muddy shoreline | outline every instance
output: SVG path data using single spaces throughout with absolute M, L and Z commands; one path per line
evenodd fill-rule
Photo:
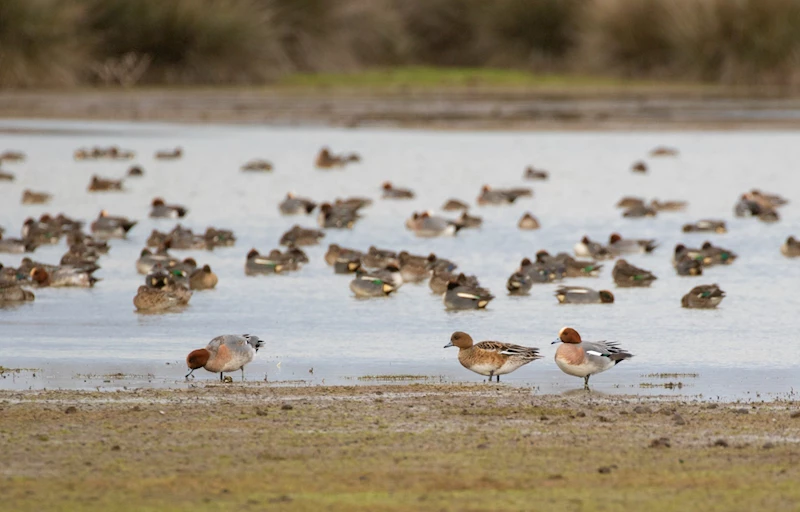
M 257 383 L 229 384 L 204 383 L 185 390 L 133 390 L 121 392 L 52 391 L 0 392 L 0 428 L 4 457 L 0 491 L 9 510 L 202 510 L 239 509 L 322 510 L 530 510 L 534 502 L 546 510 L 678 509 L 715 510 L 795 510 L 800 497 L 796 483 L 800 477 L 800 401 L 783 401 L 760 404 L 707 403 L 578 392 L 538 397 L 529 389 L 492 385 L 445 385 L 273 387 Z
M 461 130 L 664 130 L 689 129 L 713 130 L 746 129 L 800 129 L 800 99 L 792 97 L 758 97 L 717 92 L 654 90 L 637 88 L 572 90 L 478 89 L 405 89 L 375 90 L 314 88 L 313 89 L 282 88 L 236 89 L 140 90 L 0 91 L 0 119 L 55 119 L 205 123 L 238 123 L 289 126 L 393 127 Z

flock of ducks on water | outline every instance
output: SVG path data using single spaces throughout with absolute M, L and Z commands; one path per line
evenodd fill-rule
M 18 268 L 0 266 L 0 306 L 34 300 L 33 287 L 93 287 L 99 280 L 93 276 L 101 257 L 109 252 L 109 240 L 125 238 L 138 221 L 110 214 L 103 210 L 84 232 L 85 223 L 60 214 L 25 219 L 20 238 L 5 237 L 0 225 L 0 253 L 31 253 L 40 245 L 55 244 L 65 237 L 68 249 L 57 265 L 38 262 L 26 256 Z M 474 276 L 458 272 L 456 263 L 433 254 L 416 254 L 372 246 L 365 251 L 330 244 L 323 258 L 336 274 L 350 275 L 349 288 L 357 298 L 389 297 L 405 284 L 427 282 L 431 291 L 441 296 L 446 310 L 485 309 L 495 296 Z M 199 265 L 194 258 L 177 258 L 169 250 L 210 249 L 233 246 L 236 241 L 233 231 L 209 227 L 199 234 L 178 224 L 169 232 L 153 230 L 134 265 L 144 279 L 132 301 L 138 312 L 179 311 L 188 304 L 194 291 L 213 289 L 219 281 L 209 265 Z M 539 250 L 533 258 L 524 258 L 506 282 L 508 294 L 527 295 L 535 284 L 556 282 L 568 278 L 590 278 L 599 276 L 607 261 L 616 260 L 610 273 L 617 288 L 648 287 L 658 278 L 651 272 L 628 263 L 623 256 L 652 253 L 659 246 L 655 240 L 625 238 L 613 232 L 605 244 L 585 236 L 574 245 L 572 254 Z M 319 230 L 295 225 L 279 238 L 279 247 L 263 253 L 254 248 L 246 254 L 244 271 L 247 276 L 280 274 L 299 270 L 310 260 L 302 247 L 320 244 L 327 229 L 352 229 L 372 202 L 371 198 L 353 197 L 318 203 L 290 192 L 278 205 L 280 213 L 287 216 L 316 214 Z M 540 358 L 539 349 L 495 341 L 474 342 L 468 333 L 454 332 L 447 347 L 459 347 L 458 361 L 465 367 L 492 380 Z M 574 328 L 564 327 L 553 343 L 560 343 L 555 356 L 558 367 L 567 374 L 583 378 L 587 390 L 589 377 L 633 356 L 613 342 L 585 342 Z M 188 376 L 199 367 L 219 374 L 241 370 L 255 355 L 264 342 L 253 335 L 225 335 L 213 339 L 206 348 L 192 351 L 187 358 Z M 480 228 L 482 219 L 469 213 L 470 204 L 455 198 L 447 200 L 440 210 L 461 213 L 452 219 L 429 211 L 412 212 L 404 227 L 418 237 L 454 236 L 464 229 Z M 701 276 L 706 267 L 732 264 L 738 257 L 733 251 L 706 242 L 694 249 L 678 243 L 672 255 L 673 268 L 679 276 Z M 733 209 L 737 217 L 751 216 L 767 223 L 779 220 L 778 209 L 787 203 L 783 197 L 754 189 L 740 196 Z M 686 202 L 624 197 L 617 204 L 624 217 L 643 217 L 686 209 Z M 612 304 L 615 299 L 613 292 L 581 286 L 558 286 L 554 295 L 560 304 Z M 718 306 L 726 294 L 716 284 L 700 284 L 681 297 L 681 307 L 707 310 Z M 534 194 L 528 186 L 502 189 L 482 186 L 475 201 L 479 206 L 508 205 Z M 135 152 L 113 146 L 76 149 L 74 160 L 132 160 Z M 315 166 L 322 170 L 341 169 L 362 159 L 357 153 L 337 155 L 324 147 L 316 157 Z M 150 218 L 182 220 L 189 212 L 187 208 L 155 197 L 150 204 Z M 725 220 L 704 219 L 682 226 L 683 233 L 727 233 Z M 86 189 L 90 192 L 123 191 L 124 181 L 94 175 Z M 415 192 L 386 181 L 381 186 L 383 200 L 414 199 Z M 53 198 L 49 193 L 24 190 L 22 204 L 45 204 Z M 780 249 L 787 258 L 800 257 L 800 242 L 790 235 Z M 270 161 L 256 159 L 241 166 L 243 172 L 272 172 Z M 518 221 L 519 230 L 537 230 L 541 223 L 528 211 Z M 529 166 L 523 173 L 524 180 L 547 180 L 549 172 Z M 183 156 L 182 147 L 155 153 L 156 160 L 177 160 Z M 25 154 L 8 150 L 0 155 L 0 164 L 24 161 Z M 671 148 L 655 148 L 651 157 L 675 156 L 678 152 Z M 133 180 L 145 175 L 141 166 L 133 165 L 126 176 Z M 647 173 L 647 163 L 633 163 L 632 172 Z M 12 181 L 15 175 L 0 168 L 0 180 Z

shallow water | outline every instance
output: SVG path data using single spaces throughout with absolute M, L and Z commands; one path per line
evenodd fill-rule
M 3 166 L 18 176 L 14 183 L 0 182 L 0 224 L 13 236 L 27 216 L 61 212 L 90 222 L 101 209 L 140 219 L 127 240 L 114 240 L 96 275 L 104 279 L 93 289 L 36 289 L 36 302 L 0 310 L 0 366 L 38 370 L 3 374 L 0 388 L 163 386 L 184 386 L 184 355 L 221 333 L 256 333 L 267 340 L 266 348 L 247 368 L 248 379 L 317 384 L 375 382 L 366 375 L 412 375 L 432 381 L 477 381 L 482 378 L 458 365 L 455 349 L 442 350 L 454 330 L 468 331 L 476 340 L 493 339 L 540 347 L 545 358 L 502 378 L 506 382 L 558 393 L 581 387 L 581 380 L 561 373 L 554 363 L 551 342 L 564 324 L 576 327 L 586 339 L 614 339 L 637 357 L 591 379 L 594 388 L 607 393 L 686 394 L 725 399 L 790 396 L 799 385 L 800 343 L 796 339 L 800 262 L 783 258 L 778 248 L 789 234 L 798 234 L 799 212 L 794 192 L 800 189 L 800 134 L 792 132 L 689 132 L 647 133 L 543 132 L 531 133 L 404 131 L 37 121 L 0 121 L 0 148 L 26 151 L 27 161 Z M 131 300 L 143 279 L 133 265 L 151 230 L 170 231 L 176 221 L 148 219 L 149 202 L 156 195 L 191 209 L 182 224 L 201 232 L 208 225 L 236 230 L 237 246 L 213 251 L 173 251 L 209 264 L 221 278 L 217 290 L 195 293 L 188 308 L 179 314 L 143 315 L 135 313 Z M 559 306 L 552 293 L 557 285 L 535 285 L 529 297 L 509 297 L 504 284 L 523 256 L 533 256 L 538 249 L 569 251 L 582 234 L 603 241 L 615 230 L 627 237 L 653 237 L 662 244 L 654 254 L 628 257 L 630 263 L 652 270 L 659 278 L 650 289 L 614 289 L 609 263 L 599 279 L 573 279 L 564 283 L 614 290 L 615 305 Z M 355 300 L 345 276 L 335 275 L 321 258 L 329 242 L 363 250 L 370 245 L 449 257 L 498 295 L 486 311 L 448 313 L 426 284 L 406 285 L 388 299 Z M 280 235 L 294 224 L 315 226 L 315 217 L 282 217 L 276 205 L 289 190 L 319 200 L 355 195 L 376 199 L 352 231 L 328 230 L 322 245 L 307 249 L 311 262 L 299 272 L 279 276 L 244 277 L 245 253 L 253 246 L 263 252 L 276 247 Z M 455 238 L 419 239 L 404 229 L 404 220 L 413 210 L 436 209 L 450 196 L 473 202 L 484 182 L 496 186 L 533 186 L 535 196 L 508 207 L 473 207 L 471 213 L 485 217 L 483 229 L 463 231 Z M 678 241 L 695 248 L 707 239 L 737 252 L 740 258 L 730 267 L 712 267 L 700 278 L 678 278 L 671 266 L 671 250 Z M 732 207 L 739 194 L 754 187 L 787 195 L 793 201 L 780 211 L 783 220 L 774 225 L 733 217 Z M 614 204 L 623 195 L 689 200 L 689 210 L 648 219 L 623 219 Z M 728 295 L 716 311 L 680 309 L 680 297 L 695 285 L 717 282 Z M 137 152 L 133 162 L 75 162 L 71 153 L 78 147 L 112 144 Z M 364 160 L 341 171 L 317 171 L 311 164 L 322 144 L 337 152 L 358 151 Z M 143 165 L 145 177 L 126 180 L 124 193 L 86 193 L 90 176 L 122 177 L 132 163 Z M 728 220 L 728 235 L 682 234 L 681 224 L 708 217 Z M 629 166 L 657 145 L 676 146 L 680 157 L 647 160 L 651 170 L 645 175 L 630 173 Z M 413 201 L 381 201 L 379 184 L 388 179 L 417 191 Z M 18 202 L 25 187 L 54 193 L 51 205 L 23 206 Z M 253 157 L 272 160 L 274 173 L 240 173 L 239 166 Z M 525 210 L 533 211 L 544 227 L 536 232 L 520 232 L 515 224 Z M 62 244 L 42 247 L 32 255 L 35 260 L 56 263 L 67 248 Z M 549 181 L 523 182 L 522 169 L 532 163 L 552 172 Z M 154 151 L 183 145 L 186 157 L 172 163 L 152 159 Z M 17 266 L 21 255 L 0 254 L 2 264 Z M 682 389 L 664 389 L 668 382 L 683 383 Z M 195 372 L 199 379 L 215 379 L 211 373 Z M 662 373 L 698 375 L 651 376 Z

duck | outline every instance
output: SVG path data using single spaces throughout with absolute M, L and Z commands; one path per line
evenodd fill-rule
M 453 272 L 446 270 L 433 270 L 429 282 L 429 287 L 434 294 L 439 295 L 446 293 L 448 284 L 451 280 L 456 280 L 460 285 L 468 287 L 479 287 L 479 283 L 477 277 L 473 275 L 468 276 L 464 273 L 454 274 Z
M 0 163 L 5 162 L 23 162 L 26 158 L 26 154 L 20 151 L 7 150 L 0 154 Z
M 405 188 L 400 188 L 394 187 L 392 183 L 387 181 L 382 184 L 382 197 L 385 199 L 412 199 L 416 196 L 412 190 Z
M 2 233 L 0 231 L 0 253 L 4 253 L 19 254 L 29 252 L 33 252 L 38 246 L 34 241 L 26 239 L 8 238 L 4 238 Z
M 737 259 L 738 255 L 732 251 L 719 247 L 715 246 L 708 241 L 705 241 L 701 247 L 701 251 L 704 256 L 704 262 L 709 261 L 708 265 L 728 265 L 733 263 Z
M 717 284 L 701 285 L 692 288 L 690 292 L 683 296 L 681 300 L 681 305 L 683 308 L 698 309 L 712 309 L 717 307 L 725 296 L 725 292 L 721 290 Z
M 458 280 L 453 280 L 448 283 L 447 290 L 443 295 L 443 301 L 447 310 L 467 310 L 484 309 L 494 297 L 489 291 L 483 288 L 462 285 Z
M 510 295 L 527 295 L 530 291 L 534 282 L 529 275 L 518 270 L 511 274 L 507 280 L 506 284 L 506 288 Z
M 254 248 L 248 252 L 245 265 L 245 274 L 249 276 L 265 274 L 277 274 L 286 270 L 282 259 L 273 259 L 266 256 L 263 256 Z
M 612 233 L 609 238 L 608 249 L 617 254 L 638 254 L 651 253 L 658 245 L 654 239 L 624 239 L 617 233 Z
M 43 192 L 35 192 L 29 189 L 25 189 L 23 193 L 21 201 L 22 204 L 45 204 L 49 203 L 52 198 L 51 194 Z
M 325 235 L 322 231 L 304 228 L 298 225 L 294 225 L 293 227 L 282 235 L 279 241 L 280 245 L 287 245 L 302 246 L 317 245 L 319 242 Z
M 461 228 L 461 225 L 456 222 L 432 214 L 431 212 L 426 211 L 421 213 L 414 212 L 411 218 L 406 220 L 406 228 L 413 232 L 416 236 L 420 237 L 431 238 L 441 236 L 455 236 Z
M 720 234 L 724 234 L 728 232 L 726 222 L 722 220 L 703 219 L 693 223 L 684 224 L 682 227 L 682 232 L 686 233 L 701 232 L 711 232 Z
M 332 154 L 329 148 L 323 147 L 319 152 L 315 160 L 315 166 L 320 169 L 328 169 L 344 167 L 347 162 L 347 159 L 341 156 L 335 155 Z
M 236 241 L 236 236 L 232 230 L 224 229 L 220 229 L 209 226 L 203 235 L 205 240 L 207 249 L 213 249 L 217 247 L 231 247 L 235 245 Z
M 702 260 L 695 259 L 687 255 L 683 255 L 674 261 L 673 265 L 676 271 L 679 276 L 685 276 L 694 277 L 702 275 L 703 271 L 703 265 Z
M 466 203 L 457 199 L 449 199 L 443 204 L 442 209 L 444 211 L 453 211 L 468 210 L 470 206 Z
M 47 220 L 44 222 L 40 221 L 38 222 L 31 218 L 28 218 L 24 221 L 21 232 L 23 239 L 33 242 L 37 245 L 49 245 L 56 244 L 61 240 L 62 231 L 60 227 L 51 222 L 49 216 L 42 216 Z
M 616 208 L 622 208 L 626 209 L 641 206 L 645 206 L 645 200 L 642 198 L 629 196 L 625 196 L 619 200 L 616 204 Z
M 622 287 L 648 287 L 658 278 L 649 271 L 637 267 L 630 264 L 625 259 L 619 259 L 616 263 L 612 271 L 612 276 L 617 286 Z
M 342 257 L 334 262 L 333 267 L 335 274 L 350 274 L 355 273 L 361 269 L 361 262 L 360 258 L 352 258 Z
M 129 168 L 126 174 L 129 177 L 140 177 L 144 176 L 144 171 L 142 167 L 137 165 L 134 165 Z
M 261 159 L 254 159 L 244 164 L 241 168 L 242 171 L 251 171 L 268 172 L 273 170 L 273 166 L 271 162 Z
M 558 338 L 551 343 L 560 344 L 555 353 L 555 361 L 558 367 L 566 374 L 584 378 L 584 390 L 589 390 L 589 380 L 590 376 L 603 372 L 613 367 L 620 362 L 633 357 L 631 353 L 619 347 L 617 343 L 605 341 L 589 342 L 582 341 L 580 334 L 574 329 L 570 327 L 564 327 L 559 332 Z
M 535 230 L 540 228 L 540 222 L 529 212 L 525 212 L 518 222 L 518 228 L 522 230 Z
M 484 222 L 482 217 L 470 215 L 467 211 L 462 211 L 461 216 L 454 222 L 463 229 L 466 228 L 480 228 Z
M 194 270 L 189 277 L 189 281 L 190 289 L 195 290 L 206 290 L 215 288 L 218 283 L 218 278 L 216 274 L 212 272 L 210 265 L 206 264 L 202 267 Z
M 162 160 L 173 160 L 181 158 L 183 155 L 183 150 L 181 147 L 177 147 L 171 150 L 160 150 L 155 153 L 155 158 Z
M 786 241 L 782 244 L 780 249 L 782 254 L 787 257 L 793 258 L 796 257 L 800 257 L 800 242 L 793 237 L 795 236 L 789 236 Z
M 108 191 L 123 191 L 123 180 L 114 180 L 100 177 L 96 175 L 93 175 L 87 189 L 89 192 Z
M 152 200 L 151 205 L 151 211 L 149 215 L 152 218 L 169 218 L 167 219 L 183 218 L 188 213 L 188 209 L 179 205 L 167 205 L 163 198 L 157 197 Z
M 365 276 L 378 279 L 393 286 L 396 291 L 398 289 L 405 283 L 401 272 L 399 266 L 393 263 L 390 263 L 382 268 L 367 270 L 360 268 L 355 272 L 357 277 L 363 277 Z
M 397 252 L 386 249 L 380 249 L 374 246 L 370 246 L 366 254 L 362 258 L 362 263 L 365 268 L 381 268 L 387 266 L 385 265 L 394 264 L 399 265 Z
M 0 286 L 17 285 L 22 285 L 26 280 L 26 274 L 12 267 L 6 267 L 0 262 Z
M 138 289 L 133 301 L 134 305 L 139 312 L 162 312 L 178 308 L 184 305 L 183 301 L 175 294 L 164 287 L 160 288 L 155 288 L 142 285 Z
M 689 204 L 685 201 L 670 200 L 661 202 L 657 199 L 653 199 L 650 203 L 650 208 L 658 212 L 665 211 L 670 211 L 674 212 L 687 210 L 686 209 Z
M 521 346 L 514 344 L 496 341 L 482 341 L 475 344 L 471 336 L 464 332 L 457 331 L 452 334 L 449 343 L 444 348 L 459 347 L 458 359 L 461 365 L 467 369 L 484 376 L 488 376 L 490 383 L 495 376 L 497 382 L 500 383 L 500 376 L 508 374 L 531 362 L 542 358 L 538 348 Z
M 0 181 L 13 181 L 15 180 L 15 176 L 13 173 L 7 172 L 2 169 L 0 169 Z
M 359 216 L 354 209 L 346 207 L 337 207 L 328 203 L 323 203 L 320 207 L 318 217 L 318 225 L 322 228 L 352 229 L 359 218 Z
M 587 257 L 596 260 L 605 260 L 614 258 L 614 254 L 600 243 L 590 240 L 588 236 L 584 236 L 579 242 L 575 244 L 573 250 L 576 256 L 581 257 Z
M 595 261 L 591 260 L 577 260 L 567 254 L 562 252 L 553 257 L 555 260 L 560 262 L 564 267 L 564 278 L 590 277 L 598 277 L 603 266 Z
M 631 169 L 633 172 L 642 173 L 646 173 L 648 169 L 647 164 L 643 161 L 639 160 L 641 161 L 637 161 L 632 164 Z
M 657 215 L 657 211 L 651 207 L 643 205 L 637 205 L 626 209 L 623 213 L 622 216 L 626 218 L 633 218 L 654 217 Z
M 609 304 L 614 303 L 615 297 L 609 290 L 603 290 L 597 291 L 590 288 L 577 286 L 560 286 L 555 293 L 556 298 L 560 304 L 596 304 L 594 303 Z
M 220 373 L 220 381 L 224 381 L 223 373 L 241 370 L 244 381 L 244 366 L 252 361 L 257 353 L 264 343 L 258 336 L 247 334 L 242 335 L 223 335 L 213 338 L 205 348 L 194 350 L 187 355 L 186 362 L 189 371 L 186 375 L 187 380 L 196 369 L 203 368 L 212 373 Z
M 17 270 L 21 273 L 30 277 L 32 271 L 35 267 L 39 267 L 50 273 L 55 272 L 59 267 L 59 265 L 51 265 L 32 260 L 30 257 L 23 257 Z M 95 264 L 89 264 L 86 268 L 91 268 L 93 272 L 100 267 Z
M 30 291 L 23 288 L 18 284 L 7 282 L 0 282 L 0 305 L 6 305 L 10 303 L 30 302 L 35 300 L 35 295 Z
M 119 216 L 110 216 L 106 210 L 102 210 L 95 221 L 91 223 L 90 228 L 92 233 L 103 239 L 117 238 L 122 239 L 126 238 L 127 234 L 137 223 L 137 221 L 133 221 L 127 218 Z
M 91 274 L 98 268 L 97 266 L 85 268 L 70 266 L 65 266 L 57 267 L 49 270 L 43 267 L 35 266 L 30 270 L 29 274 L 33 282 L 40 287 L 76 287 L 91 288 L 100 280 Z
M 282 215 L 290 215 L 309 214 L 316 208 L 317 204 L 313 201 L 309 199 L 296 196 L 293 192 L 288 192 L 284 200 L 279 205 L 279 210 Z
M 349 287 L 356 297 L 361 298 L 383 297 L 391 294 L 396 291 L 396 287 L 392 284 L 383 280 L 379 277 L 364 273 L 366 274 L 358 275 L 350 282 Z
M 671 157 L 678 156 L 679 152 L 676 148 L 664 146 L 658 146 L 650 151 L 650 157 Z
M 179 260 L 168 253 L 166 249 L 163 248 L 154 253 L 149 248 L 145 248 L 140 252 L 140 256 L 136 262 L 136 269 L 139 274 L 146 275 L 150 273 L 155 266 L 159 264 L 166 268 L 168 268 L 177 264 Z
M 534 168 L 533 166 L 527 166 L 523 174 L 523 179 L 536 180 L 547 180 L 549 176 L 548 172 L 544 170 Z
M 532 197 L 533 193 L 531 189 L 527 188 L 501 189 L 494 189 L 487 185 L 483 185 L 483 186 L 477 200 L 478 205 L 493 205 L 512 204 L 520 197 Z
M 431 274 L 431 269 L 429 257 L 427 256 L 412 255 L 405 251 L 401 251 L 398 255 L 398 260 L 400 273 L 404 282 L 415 283 L 423 281 L 429 278 Z M 435 255 L 433 255 L 434 259 L 435 262 Z
M 357 259 L 359 260 L 363 257 L 363 253 L 355 249 L 351 249 L 342 247 L 337 244 L 330 244 L 324 256 L 324 260 L 329 266 L 333 266 L 337 261 L 344 260 L 352 261 Z

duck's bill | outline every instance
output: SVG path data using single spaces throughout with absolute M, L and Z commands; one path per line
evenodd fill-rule
M 447 348 L 452 347 L 454 346 L 452 342 L 449 343 L 442 348 Z
M 551 342 L 551 346 L 553 344 L 561 343 L 560 337 L 559 339 L 557 339 Z

